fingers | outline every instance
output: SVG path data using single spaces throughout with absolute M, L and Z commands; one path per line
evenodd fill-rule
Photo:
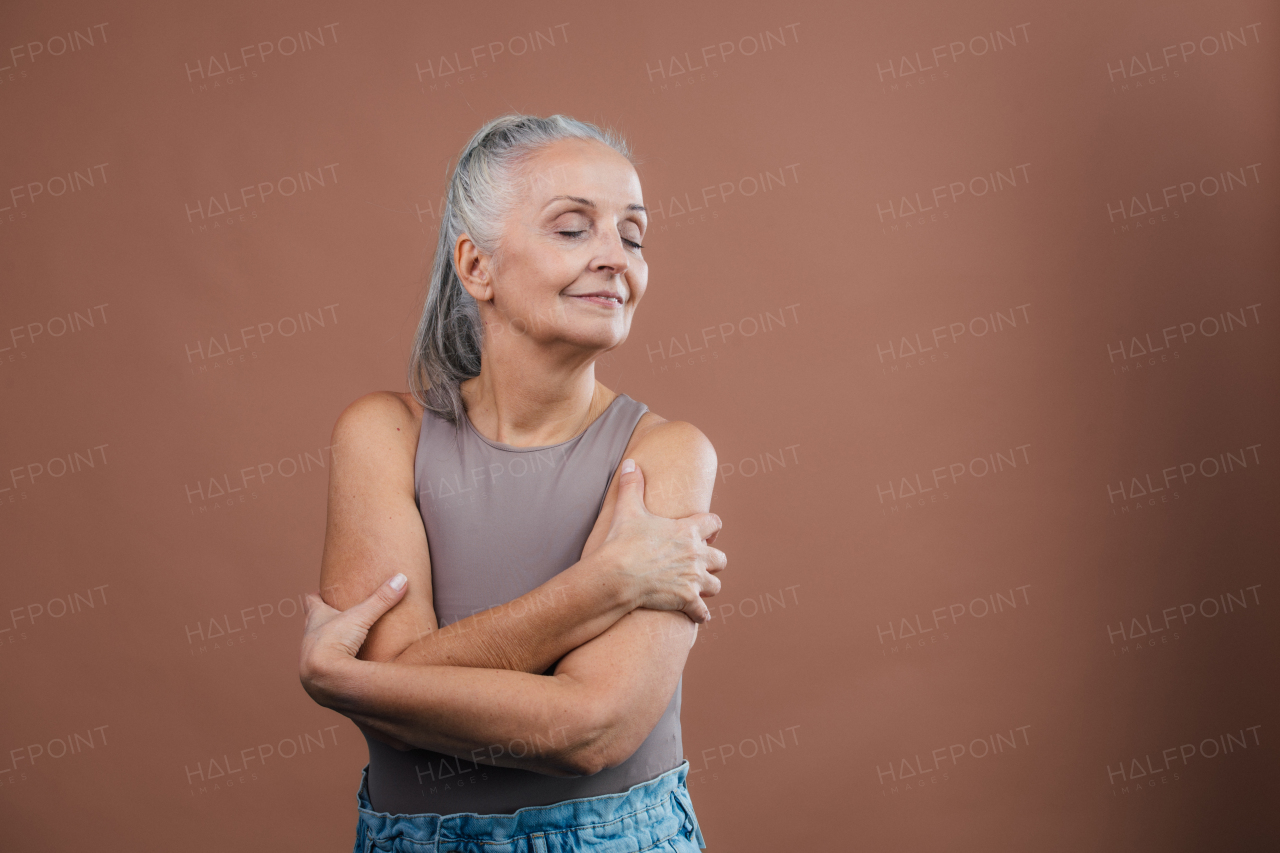
M 698 513 L 687 517 L 687 520 L 693 521 L 697 529 L 699 538 L 710 544 L 718 534 L 724 524 L 719 516 L 714 513 L 706 513 Z
M 306 625 L 309 627 L 318 620 L 325 618 L 335 612 L 333 608 L 329 607 L 318 594 L 310 593 L 304 597 L 305 615 Z
M 698 624 L 706 623 L 711 617 L 709 609 L 700 597 L 696 597 L 694 601 L 688 602 L 682 610 L 691 620 Z
M 722 585 L 720 580 L 712 574 L 704 572 L 700 574 L 700 582 L 691 587 L 692 599 L 687 601 L 681 609 L 696 623 L 702 623 L 708 621 L 711 617 L 710 611 L 702 598 L 716 596 L 721 590 Z
M 646 511 L 644 504 L 644 478 L 639 466 L 634 459 L 627 458 L 621 465 L 620 472 L 619 490 L 615 507 L 615 517 L 619 511 L 629 512 Z
M 723 570 L 727 565 L 727 555 L 719 549 L 708 547 L 705 549 L 707 556 L 707 571 L 713 573 Z
M 403 573 L 399 573 L 378 587 L 368 598 L 343 613 L 353 618 L 360 627 L 367 631 L 374 623 L 402 598 L 407 588 L 407 578 Z

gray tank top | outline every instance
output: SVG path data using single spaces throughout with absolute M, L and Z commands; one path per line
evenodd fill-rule
M 577 562 L 603 505 L 606 492 L 635 427 L 648 407 L 621 393 L 581 434 L 557 445 L 517 448 L 482 437 L 465 416 L 459 429 L 430 411 L 424 411 L 415 462 L 415 489 L 430 548 L 434 604 L 440 627 L 524 595 Z M 369 738 L 368 794 L 375 810 L 394 814 L 453 813 L 508 814 L 525 807 L 622 792 L 679 765 L 683 759 L 679 713 L 681 692 L 679 684 L 660 720 L 636 752 L 622 764 L 591 776 L 568 778 L 485 764 L 425 750 L 399 751 Z M 519 756 L 529 746 L 518 743 L 501 745 Z

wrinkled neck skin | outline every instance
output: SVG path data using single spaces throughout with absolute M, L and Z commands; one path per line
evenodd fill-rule
M 482 323 L 485 329 L 480 375 L 461 383 L 460 389 L 469 419 L 482 436 L 494 441 L 519 447 L 554 445 L 572 438 L 584 430 L 617 396 L 596 380 L 594 367 L 601 350 L 587 350 L 561 342 L 549 346 L 537 340 L 532 329 L 523 335 L 512 332 L 512 325 L 499 316 L 491 303 L 480 303 Z

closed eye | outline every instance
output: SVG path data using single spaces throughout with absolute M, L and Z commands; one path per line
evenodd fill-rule
M 584 233 L 584 230 L 570 231 L 561 230 L 561 231 L 556 232 L 567 237 L 575 238 Z M 637 242 L 622 237 L 624 243 L 636 249 L 644 249 L 643 245 Z

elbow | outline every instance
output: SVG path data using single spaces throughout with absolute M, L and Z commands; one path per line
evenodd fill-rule
M 565 769 L 575 776 L 591 776 L 622 763 L 634 752 L 634 748 L 624 754 L 615 747 L 607 743 L 593 742 L 581 746 L 567 753 L 562 758 Z
M 595 775 L 608 767 L 602 760 L 596 751 L 588 749 L 584 749 L 572 752 L 563 756 L 561 760 L 561 768 L 566 775 L 578 777 Z
M 643 739 L 635 741 L 620 715 L 609 714 L 599 710 L 594 714 L 588 712 L 575 728 L 576 732 L 566 738 L 566 745 L 559 757 L 564 769 L 575 776 L 590 776 L 621 764 L 633 755 Z

